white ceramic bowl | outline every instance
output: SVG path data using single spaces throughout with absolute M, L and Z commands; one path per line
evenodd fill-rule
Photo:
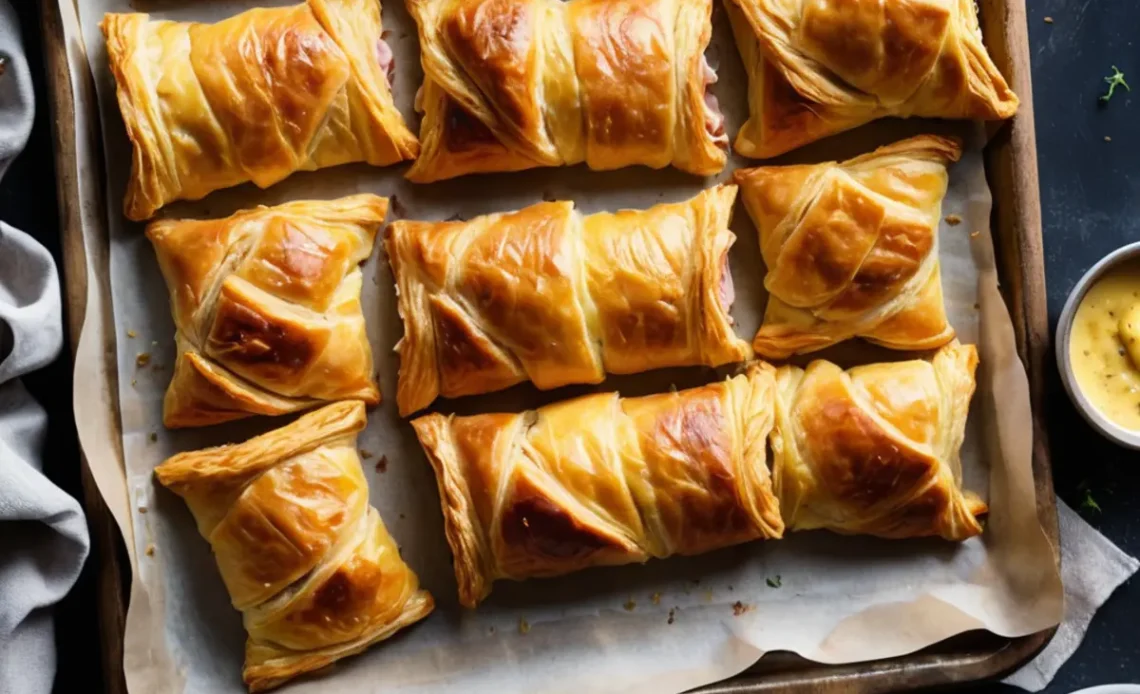
M 1059 320 L 1055 340 L 1056 358 L 1062 381 L 1070 398 L 1085 419 L 1104 436 L 1124 447 L 1140 450 L 1140 432 L 1125 429 L 1107 419 L 1085 396 L 1076 380 L 1069 355 L 1073 319 L 1081 301 L 1090 287 L 1110 269 L 1125 261 L 1140 258 L 1140 241 L 1117 249 L 1099 261 L 1079 280 L 1067 299 Z

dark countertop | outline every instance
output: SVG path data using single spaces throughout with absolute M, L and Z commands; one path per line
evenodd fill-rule
M 1135 0 L 1030 0 L 1029 5 L 1031 47 L 1050 320 L 1054 326 L 1069 290 L 1088 267 L 1112 249 L 1140 238 L 1140 98 L 1140 33 L 1140 3 Z M 1088 489 L 1102 511 L 1082 511 L 1088 520 L 1127 552 L 1140 556 L 1140 456 L 1108 444 L 1089 428 L 1070 405 L 1054 369 L 1049 380 L 1048 415 L 1057 491 L 1076 508 Z M 49 114 L 45 95 L 37 3 L 15 1 L 24 31 L 25 45 L 36 81 L 37 119 L 29 146 L 13 165 L 0 186 L 0 218 L 36 236 L 59 258 L 58 223 Z M 1046 692 L 1058 694 L 1097 684 L 1140 681 L 1140 653 L 1136 644 L 1136 626 L 1140 619 L 1140 589 L 1136 578 L 1120 589 L 1095 617 L 1085 642 Z M 79 495 L 75 432 L 71 420 L 70 361 L 66 357 L 26 380 L 28 387 L 50 412 L 50 430 L 47 473 L 69 492 Z M 60 668 L 88 683 L 101 680 L 95 624 L 95 592 L 90 560 L 78 586 L 57 611 Z M 1120 90 L 1108 105 L 1097 102 L 1113 64 L 1134 80 L 1135 93 Z M 76 681 L 68 675 L 57 684 L 57 691 L 71 691 L 61 683 Z M 1012 688 L 989 685 L 977 689 L 1019 691 Z

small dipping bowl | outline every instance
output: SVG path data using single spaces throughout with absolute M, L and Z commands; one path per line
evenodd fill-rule
M 1069 295 L 1059 319 L 1055 339 L 1056 358 L 1062 381 L 1071 400 L 1084 418 L 1105 437 L 1125 447 L 1140 450 L 1140 432 L 1126 429 L 1116 424 L 1103 415 L 1083 392 L 1074 372 L 1070 357 L 1070 346 L 1074 319 L 1081 302 L 1091 287 L 1109 271 L 1122 263 L 1140 258 L 1140 241 L 1122 247 L 1105 256 L 1083 275 Z

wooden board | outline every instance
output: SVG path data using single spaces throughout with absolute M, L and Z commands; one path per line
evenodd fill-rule
M 1050 359 L 1039 197 L 1025 0 L 979 0 L 983 29 L 991 55 L 1023 102 L 1017 117 L 997 130 L 986 152 L 987 175 L 994 195 L 993 225 L 1003 292 L 1013 319 L 1020 354 L 1028 370 L 1034 416 L 1034 466 L 1039 517 L 1055 549 L 1058 545 L 1058 531 L 1043 403 L 1045 374 Z M 1028 661 L 1050 641 L 1052 630 L 1016 639 L 1006 639 L 982 632 L 964 634 L 912 655 L 887 660 L 841 666 L 823 666 L 787 653 L 771 653 L 738 677 L 695 690 L 705 694 L 737 694 L 779 691 L 783 692 L 872 693 L 952 684 L 1002 676 Z M 52 109 L 65 286 L 72 353 L 77 345 L 86 302 L 86 258 L 81 228 L 72 79 L 91 79 L 89 74 L 71 76 L 68 66 L 57 0 L 42 0 L 42 13 L 50 105 Z M 129 570 L 121 539 L 83 460 L 85 506 L 93 536 L 92 561 L 97 563 L 100 629 L 106 693 L 125 694 L 122 641 L 126 610 L 125 572 Z M 106 266 L 106 237 L 100 237 L 93 250 L 95 267 Z M 97 281 L 107 282 L 107 273 L 98 273 Z M 101 194 L 95 204 L 104 207 Z

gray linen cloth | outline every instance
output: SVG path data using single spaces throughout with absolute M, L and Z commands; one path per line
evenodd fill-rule
M 48 252 L 28 235 L 0 221 L 0 694 L 45 694 L 51 691 L 56 669 L 52 606 L 65 596 L 77 578 L 88 551 L 87 526 L 78 502 L 54 485 L 41 473 L 43 445 L 47 422 L 45 412 L 25 390 L 18 378 L 51 362 L 59 353 L 62 343 L 60 292 L 56 269 Z M 17 16 L 6 0 L 0 0 L 0 54 L 5 64 L 0 80 L 0 177 L 23 148 L 33 125 L 32 81 L 21 47 Z

